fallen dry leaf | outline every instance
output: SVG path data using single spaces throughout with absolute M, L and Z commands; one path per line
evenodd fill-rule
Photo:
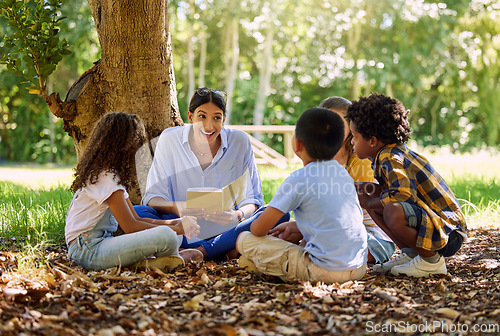
M 450 318 L 455 319 L 460 315 L 460 312 L 454 309 L 448 308 L 440 308 L 435 311 L 436 313 Z
M 411 335 L 416 333 L 411 330 L 424 322 L 442 321 L 450 326 L 460 323 L 470 328 L 461 335 L 478 335 L 470 331 L 474 325 L 498 325 L 500 293 L 500 268 L 496 263 L 500 246 L 500 232 L 492 230 L 471 231 L 472 239 L 453 257 L 447 258 L 448 276 L 422 279 L 378 275 L 369 271 L 362 280 L 339 284 L 285 283 L 274 277 L 246 272 L 238 267 L 236 261 L 193 263 L 167 274 L 153 270 L 138 272 L 125 268 L 94 272 L 86 271 L 68 260 L 65 248 L 50 252 L 55 256 L 47 270 L 34 270 L 27 275 L 17 271 L 17 255 L 13 252 L 0 252 L 0 335 L 40 334 L 55 335 L 238 335 L 246 336 L 289 335 L 376 335 L 395 334 L 388 332 L 369 332 L 370 327 L 396 325 L 401 333 Z M 426 333 L 446 334 L 437 327 Z M 500 335 L 500 329 L 486 334 Z

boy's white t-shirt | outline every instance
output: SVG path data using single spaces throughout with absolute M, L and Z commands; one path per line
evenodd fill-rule
M 113 177 L 114 173 L 108 173 L 102 172 L 98 177 L 98 181 L 94 184 L 90 184 L 77 190 L 70 205 L 66 219 L 65 234 L 65 238 L 67 244 L 76 238 L 82 233 L 93 229 L 109 207 L 106 201 L 116 190 L 123 190 L 125 193 L 125 198 L 128 198 L 128 194 L 125 190 L 124 186 L 117 183 L 120 178 L 117 176 Z
M 332 271 L 343 271 L 356 269 L 364 265 L 367 261 L 367 233 L 363 221 L 363 216 L 353 180 L 344 168 L 336 160 L 310 162 L 303 168 L 292 173 L 283 183 L 271 201 L 268 205 L 285 213 L 293 211 L 299 229 L 307 242 L 305 249 L 310 255 L 311 260 L 321 268 Z

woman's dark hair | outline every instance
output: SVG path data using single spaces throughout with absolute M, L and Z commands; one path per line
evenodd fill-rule
M 296 124 L 295 137 L 303 143 L 308 154 L 312 158 L 318 160 L 331 160 L 336 155 L 342 144 L 344 137 L 344 123 L 341 117 L 336 113 L 328 109 L 322 108 L 312 108 L 305 111 L 299 118 Z
M 109 172 L 119 177 L 118 183 L 128 188 L 135 170 L 135 153 L 147 140 L 143 125 L 140 120 L 136 115 L 119 112 L 113 112 L 105 115 L 98 121 L 93 130 L 85 150 L 76 167 L 75 172 L 75 179 L 72 184 L 71 190 L 75 191 L 87 185 L 96 183 L 101 172 Z
M 337 96 L 333 96 L 323 100 L 319 106 L 319 107 L 328 109 L 334 111 L 343 111 L 346 115 L 348 107 L 352 104 L 348 99 L 341 97 Z M 348 165 L 351 158 L 351 156 L 354 152 L 352 142 L 352 134 L 348 129 L 343 131 L 348 134 L 343 143 L 343 147 L 345 148 L 347 155 L 347 163 Z
M 363 138 L 368 140 L 373 136 L 384 143 L 389 144 L 393 143 L 400 144 L 405 143 L 410 137 L 411 131 L 407 116 L 409 112 L 399 100 L 387 96 L 383 94 L 372 93 L 369 97 L 360 97 L 358 101 L 353 101 L 346 114 L 346 119 L 356 125 L 357 130 Z
M 222 110 L 223 114 L 225 114 L 226 108 L 226 96 L 225 92 L 211 89 L 207 88 L 198 88 L 193 95 L 190 102 L 189 107 L 189 112 L 193 113 L 198 107 L 204 104 L 211 102 L 213 103 Z

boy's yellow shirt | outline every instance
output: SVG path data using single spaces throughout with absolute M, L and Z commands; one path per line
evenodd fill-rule
M 371 166 L 371 161 L 368 159 L 359 159 L 357 155 L 354 152 L 350 157 L 346 166 L 346 169 L 351 177 L 353 178 L 354 182 L 374 182 L 374 175 L 373 170 Z

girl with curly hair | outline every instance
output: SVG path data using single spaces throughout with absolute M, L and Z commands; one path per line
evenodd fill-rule
M 177 235 L 196 235 L 199 227 L 193 217 L 168 220 L 156 220 L 139 217 L 133 207 L 126 190 L 130 185 L 135 166 L 135 152 L 146 142 L 146 133 L 143 125 L 136 115 L 119 112 L 113 112 L 103 116 L 95 126 L 82 158 L 76 166 L 75 179 L 71 187 L 75 194 L 68 211 L 65 229 L 65 236 L 70 258 L 85 269 L 100 270 L 116 266 L 122 267 L 134 264 L 137 268 L 150 267 L 157 267 L 162 270 L 169 271 L 189 260 L 202 258 L 202 254 L 196 250 L 187 250 L 179 254 L 177 244 Z M 126 233 L 117 237 L 112 236 L 119 226 Z M 153 254 L 155 259 L 143 259 Z

